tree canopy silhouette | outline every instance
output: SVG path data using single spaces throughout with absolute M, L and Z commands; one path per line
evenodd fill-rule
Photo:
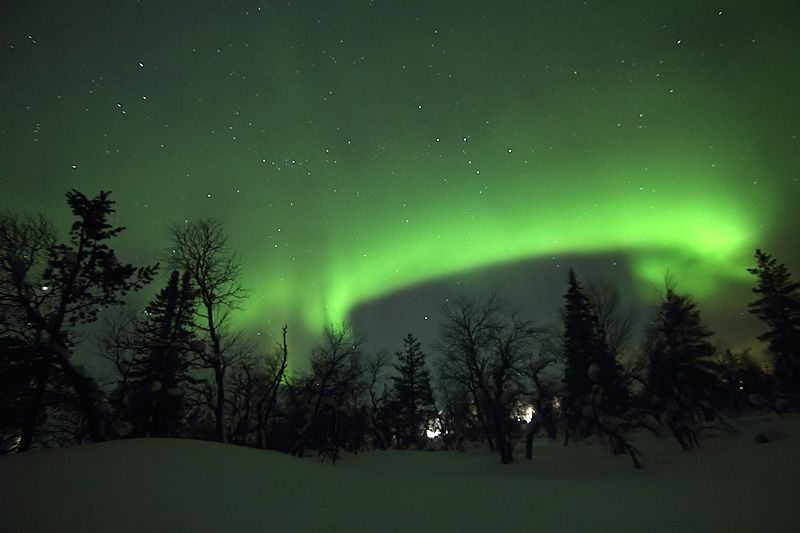
M 121 233 L 125 227 L 114 227 L 107 221 L 115 210 L 106 190 L 91 199 L 75 189 L 66 194 L 68 204 L 75 218 L 70 230 L 68 242 L 58 243 L 50 226 L 43 218 L 23 218 L 9 214 L 2 217 L 0 233 L 0 306 L 3 315 L 19 326 L 6 329 L 3 333 L 17 344 L 26 347 L 16 353 L 34 357 L 38 368 L 30 378 L 31 386 L 26 397 L 19 447 L 23 451 L 30 447 L 46 388 L 56 372 L 67 381 L 77 396 L 90 438 L 95 441 L 103 439 L 105 431 L 100 408 L 102 395 L 98 387 L 81 366 L 71 360 L 75 342 L 74 327 L 95 321 L 100 311 L 106 307 L 123 303 L 123 298 L 128 292 L 140 289 L 153 279 L 157 266 L 138 267 L 120 262 L 108 242 Z
M 775 373 L 779 387 L 786 392 L 800 392 L 800 282 L 793 281 L 787 267 L 768 254 L 760 250 L 756 250 L 755 255 L 757 266 L 747 270 L 757 278 L 757 285 L 752 291 L 759 296 L 749 306 L 750 311 L 768 326 L 768 330 L 757 338 L 766 341 L 774 358 Z

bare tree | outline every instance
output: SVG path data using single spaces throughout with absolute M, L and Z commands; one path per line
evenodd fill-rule
M 226 360 L 236 343 L 225 339 L 231 336 L 228 328 L 231 312 L 240 308 L 241 304 L 247 293 L 240 283 L 241 263 L 238 255 L 227 247 L 227 239 L 221 222 L 211 219 L 201 219 L 184 224 L 172 226 L 169 231 L 172 239 L 172 248 L 166 255 L 169 266 L 189 273 L 197 293 L 197 306 L 195 312 L 195 327 L 202 342 L 195 344 L 194 349 L 201 366 L 213 370 L 215 395 L 213 404 L 217 440 L 227 442 L 225 412 L 225 371 L 232 361 Z
M 471 394 L 465 384 L 454 377 L 450 370 L 451 364 L 441 360 L 438 366 L 438 373 L 437 388 L 442 409 L 440 415 L 442 438 L 445 449 L 463 451 L 464 445 L 472 418 L 470 411 Z
M 635 310 L 623 308 L 619 290 L 613 285 L 602 284 L 588 286 L 587 297 L 595 312 L 599 331 L 610 354 L 618 360 L 625 355 L 638 321 L 638 317 Z
M 311 371 L 307 379 L 298 380 L 306 383 L 305 389 L 309 408 L 304 417 L 304 423 L 296 428 L 298 434 L 294 452 L 302 456 L 306 444 L 312 440 L 320 449 L 320 455 L 336 461 L 340 445 L 339 436 L 339 423 L 344 409 L 355 404 L 356 397 L 364 388 L 360 346 L 362 341 L 353 334 L 350 324 L 345 324 L 339 328 L 330 327 L 325 330 L 323 344 L 313 351 L 310 360 Z
M 386 420 L 389 400 L 388 383 L 389 376 L 387 372 L 391 356 L 386 352 L 378 352 L 367 361 L 367 371 L 369 382 L 367 389 L 370 401 L 369 410 L 370 422 L 378 447 L 382 450 L 388 449 L 390 438 L 390 422 Z
M 533 456 L 533 439 L 540 427 L 544 427 L 549 439 L 556 439 L 558 413 L 556 396 L 559 389 L 559 382 L 552 376 L 547 373 L 558 363 L 558 348 L 556 344 L 555 335 L 552 331 L 540 330 L 538 337 L 534 343 L 534 356 L 530 357 L 522 366 L 522 372 L 527 389 L 526 393 L 531 398 L 534 411 L 532 418 L 528 423 L 525 446 L 526 459 L 531 460 Z
M 131 434 L 134 428 L 130 422 L 131 416 L 128 401 L 131 390 L 132 375 L 134 371 L 134 363 L 135 357 L 140 347 L 135 334 L 140 322 L 137 317 L 123 308 L 117 313 L 105 318 L 103 326 L 103 332 L 99 339 L 97 348 L 100 357 L 104 359 L 110 364 L 114 377 L 105 384 L 111 388 L 111 392 L 108 397 L 112 410 L 109 425 L 112 432 L 119 436 L 127 436 Z
M 450 377 L 465 385 L 472 394 L 488 440 L 494 442 L 503 464 L 513 462 L 512 429 L 512 410 L 522 391 L 519 382 L 524 364 L 533 355 L 532 342 L 540 332 L 529 321 L 521 319 L 515 312 L 504 313 L 504 304 L 495 293 L 485 303 L 475 299 L 461 300 L 452 305 L 445 304 L 443 310 L 445 321 L 441 331 L 441 347 L 445 355 L 445 365 Z
M 258 422 L 255 411 L 256 399 L 260 392 L 263 385 L 263 374 L 258 367 L 258 362 L 251 352 L 242 357 L 226 376 L 228 393 L 226 398 L 227 412 L 227 419 L 229 426 L 227 433 L 229 442 L 242 445 L 248 444 L 249 436 L 258 428 Z
M 45 387 L 54 369 L 53 361 L 38 347 L 45 339 L 44 328 L 28 319 L 26 308 L 40 309 L 51 296 L 47 291 L 33 289 L 31 283 L 40 279 L 48 261 L 49 254 L 56 242 L 55 230 L 50 222 L 42 216 L 26 216 L 9 212 L 0 214 L 0 337 L 3 356 L 0 360 L 0 400 L 6 413 L 0 425 L 8 436 L 5 448 L 23 451 L 30 447 L 33 431 L 39 419 L 45 394 Z
M 277 355 L 270 360 L 264 381 L 264 386 L 257 404 L 257 425 L 259 437 L 259 447 L 263 449 L 267 447 L 267 427 L 273 410 L 276 405 L 279 389 L 284 382 L 288 365 L 288 352 L 287 337 L 288 325 L 282 326 L 282 337 L 281 341 L 278 345 Z
M 488 418 L 487 408 L 480 383 L 485 377 L 490 355 L 489 349 L 493 338 L 500 326 L 498 318 L 500 303 L 497 295 L 493 293 L 485 304 L 475 299 L 464 298 L 451 303 L 446 301 L 442 308 L 444 320 L 440 333 L 440 350 L 444 355 L 440 371 L 444 380 L 461 384 L 469 391 L 484 436 L 490 449 L 495 450 L 495 443 Z
M 36 337 L 37 328 L 20 309 L 20 299 L 29 299 L 31 306 L 38 308 L 48 295 L 46 290 L 31 290 L 27 285 L 41 277 L 46 266 L 50 252 L 56 244 L 56 235 L 55 230 L 49 220 L 42 216 L 19 215 L 15 213 L 7 212 L 0 215 L 0 319 L 0 336 L 5 337 L 14 336 L 20 338 Z

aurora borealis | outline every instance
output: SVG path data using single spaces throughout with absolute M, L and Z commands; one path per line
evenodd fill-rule
M 464 280 L 512 265 L 548 265 L 552 274 L 523 286 L 508 278 L 493 279 L 521 300 L 566 279 L 559 257 L 586 257 L 621 270 L 612 279 L 643 303 L 669 270 L 713 315 L 717 329 L 735 332 L 729 342 L 741 342 L 759 330 L 746 315 L 753 248 L 764 247 L 797 273 L 800 182 L 800 28 L 800 11 L 794 2 L 415 2 L 121 1 L 112 3 L 11 0 L 0 7 L 3 41 L 0 53 L 0 208 L 49 213 L 64 228 L 68 216 L 62 193 L 73 187 L 91 195 L 101 188 L 113 191 L 120 223 L 128 227 L 117 248 L 127 261 L 154 262 L 157 251 L 168 247 L 166 226 L 199 217 L 220 217 L 245 264 L 244 283 L 253 293 L 237 321 L 253 331 L 289 322 L 295 332 L 315 332 L 367 305 L 399 338 L 436 311 L 436 302 L 380 305 L 401 291 Z M 494 283 L 472 283 L 479 293 Z

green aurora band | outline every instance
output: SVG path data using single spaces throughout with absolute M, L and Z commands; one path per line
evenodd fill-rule
M 442 179 L 418 180 L 419 193 L 412 195 L 401 210 L 391 205 L 372 205 L 367 215 L 347 209 L 328 215 L 325 226 L 311 226 L 321 249 L 314 249 L 314 258 L 287 260 L 278 267 L 275 258 L 264 261 L 267 282 L 252 273 L 260 268 L 251 265 L 249 285 L 259 287 L 254 303 L 241 318 L 251 326 L 279 309 L 300 317 L 307 331 L 319 331 L 328 324 L 344 322 L 354 307 L 416 284 L 508 262 L 566 254 L 623 253 L 632 259 L 643 296 L 655 294 L 668 272 L 674 273 L 683 288 L 700 298 L 712 297 L 726 282 L 748 280 L 752 251 L 762 237 L 757 230 L 769 222 L 752 211 L 753 195 L 731 195 L 729 169 L 712 168 L 711 163 L 671 163 L 668 157 L 662 168 L 649 168 L 646 180 L 628 168 L 585 165 L 566 170 L 562 163 L 556 180 L 538 176 L 508 181 L 505 188 L 501 179 L 481 192 L 471 179 L 460 187 Z M 316 262 L 326 266 L 316 271 L 303 267 Z M 766 203 L 771 199 L 762 187 L 760 193 Z M 370 226 L 365 229 L 362 216 L 369 216 Z M 387 213 L 383 218 L 374 211 Z
M 705 307 L 728 312 L 720 322 L 739 332 L 755 327 L 744 318 L 753 248 L 763 247 L 796 270 L 800 155 L 800 64 L 797 2 L 706 1 L 642 2 L 638 0 L 541 2 L 315 1 L 197 0 L 190 8 L 154 1 L 115 2 L 13 1 L 0 19 L 0 63 L 7 74 L 0 81 L 0 208 L 48 213 L 62 229 L 70 224 L 62 194 L 73 186 L 88 194 L 110 189 L 119 205 L 117 222 L 129 228 L 116 243 L 122 259 L 140 264 L 155 262 L 155 252 L 168 248 L 167 225 L 204 217 L 220 218 L 243 261 L 243 284 L 252 291 L 244 309 L 235 314 L 235 326 L 275 335 L 286 322 L 297 346 L 354 315 L 354 311 L 424 283 L 467 278 L 501 266 L 575 256 L 619 258 L 622 292 L 649 301 L 659 292 L 668 271 Z M 398 328 L 403 319 L 377 304 L 381 322 Z

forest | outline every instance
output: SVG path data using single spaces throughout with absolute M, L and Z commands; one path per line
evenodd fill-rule
M 582 273 L 569 270 L 559 328 L 543 327 L 517 313 L 499 293 L 463 296 L 442 304 L 438 343 L 423 347 L 413 333 L 398 331 L 396 352 L 369 352 L 350 324 L 331 324 L 310 353 L 293 353 L 283 326 L 274 349 L 265 351 L 232 324 L 249 296 L 240 278 L 242 264 L 239 255 L 228 247 L 225 229 L 220 220 L 200 219 L 169 227 L 170 247 L 153 265 L 123 263 L 114 250 L 115 238 L 125 229 L 110 224 L 115 205 L 108 191 L 89 197 L 74 189 L 65 195 L 74 220 L 63 241 L 47 217 L 13 212 L 0 213 L 0 448 L 4 454 L 117 439 L 164 437 L 209 440 L 336 462 L 346 452 L 391 449 L 458 451 L 477 444 L 494 451 L 502 464 L 512 463 L 520 452 L 531 461 L 535 437 L 557 440 L 564 445 L 591 438 L 610 453 L 628 456 L 635 469 L 646 465 L 643 453 L 628 438 L 633 431 L 647 431 L 671 440 L 684 451 L 698 447 L 707 435 L 734 431 L 731 418 L 758 411 L 796 412 L 800 405 L 800 287 L 785 265 L 765 251 L 755 249 L 752 266 L 753 295 L 747 309 L 763 323 L 762 341 L 769 360 L 723 349 L 705 324 L 696 301 L 667 278 L 654 315 L 640 318 L 624 308 L 618 289 L 586 283 Z M 82 359 L 87 352 L 100 354 L 110 372 L 91 376 Z M 154 298 L 141 310 L 129 302 L 130 295 L 158 282 Z M 637 320 L 645 321 L 642 338 L 635 335 Z

